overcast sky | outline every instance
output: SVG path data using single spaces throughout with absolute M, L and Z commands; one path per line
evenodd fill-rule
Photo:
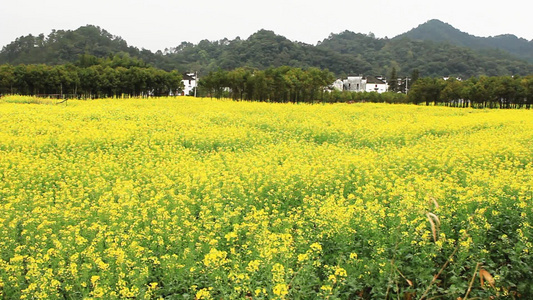
M 41 33 L 48 35 L 52 29 L 73 30 L 88 24 L 99 26 L 114 35 L 122 37 L 129 45 L 154 51 L 177 46 L 183 41 L 197 43 L 202 39 L 217 40 L 224 38 L 233 39 L 239 35 L 243 40 L 260 29 L 271 30 L 292 40 L 314 44 L 328 37 L 330 33 L 337 33 L 347 30 L 363 33 L 373 32 L 377 37 L 392 37 L 405 32 L 431 19 L 439 19 L 465 32 L 478 36 L 491 36 L 510 33 L 529 40 L 533 40 L 533 21 L 530 0 L 512 0 L 493 2 L 484 1 L 452 0 L 431 1 L 426 0 L 379 1 L 339 0 L 335 1 L 303 0 L 269 0 L 265 1 L 245 0 L 150 0 L 96 0 L 88 1 L 66 0 L 2 0 L 0 19 L 0 48 L 19 37 L 30 34 L 37 35 Z

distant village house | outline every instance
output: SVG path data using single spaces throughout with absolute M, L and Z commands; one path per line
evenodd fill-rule
M 387 92 L 389 87 L 387 82 L 386 81 L 383 77 L 378 76 L 376 77 L 367 77 L 366 80 L 366 84 L 365 91 L 370 92 L 375 92 L 382 93 Z
M 197 86 L 197 75 L 194 73 L 186 73 L 182 75 L 182 82 L 184 87 L 182 92 L 181 95 L 194 95 L 194 90 Z
M 333 84 L 334 89 L 342 91 L 361 92 L 373 92 L 382 93 L 388 91 L 388 84 L 384 78 L 380 76 L 370 76 L 364 77 L 361 75 L 357 76 L 351 75 L 344 79 L 337 79 Z

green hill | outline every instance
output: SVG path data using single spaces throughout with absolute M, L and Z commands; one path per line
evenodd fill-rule
M 104 57 L 121 52 L 125 52 L 137 57 L 139 50 L 133 47 L 129 47 L 126 42 L 120 37 L 114 36 L 103 29 L 91 25 L 87 25 L 72 31 L 55 30 L 46 37 L 42 34 L 37 36 L 29 35 L 18 38 L 0 51 L 0 63 L 18 64 L 22 63 L 27 64 L 41 63 L 50 64 L 62 64 L 76 61 L 81 54 L 90 54 L 99 57 Z
M 88 25 L 72 31 L 54 30 L 50 35 L 28 36 L 18 38 L 0 51 L 0 64 L 60 64 L 77 62 L 82 54 L 106 57 L 121 53 L 140 59 L 151 65 L 165 70 L 196 71 L 201 75 L 220 69 L 230 70 L 240 67 L 263 69 L 285 65 L 303 68 L 316 67 L 329 70 L 339 76 L 350 74 L 388 75 L 394 67 L 400 76 L 406 76 L 417 68 L 422 76 L 455 76 L 466 77 L 482 75 L 492 76 L 533 74 L 533 63 L 525 61 L 527 55 L 533 55 L 530 42 L 508 35 L 488 39 L 473 37 L 437 20 L 432 20 L 409 32 L 392 39 L 381 39 L 369 34 L 364 34 L 347 31 L 331 35 L 316 45 L 312 45 L 293 41 L 267 30 L 260 30 L 246 39 L 224 39 L 216 41 L 203 40 L 196 44 L 184 42 L 177 46 L 154 53 L 145 49 L 139 49 L 128 45 L 123 39 L 95 26 Z M 506 44 L 507 50 L 493 46 L 486 46 L 491 43 L 498 45 Z M 519 58 L 510 51 L 525 53 Z
M 533 41 L 528 41 L 511 34 L 500 35 L 492 37 L 477 37 L 461 31 L 448 24 L 438 20 L 431 20 L 407 32 L 396 37 L 395 39 L 409 38 L 415 40 L 420 40 L 438 42 L 447 42 L 454 45 L 467 47 L 471 49 L 489 51 L 499 49 L 517 57 L 533 63 Z

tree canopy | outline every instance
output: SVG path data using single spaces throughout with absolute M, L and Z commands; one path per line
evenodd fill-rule
M 510 76 L 488 77 L 484 76 L 478 77 L 472 77 L 467 80 L 463 81 L 458 80 L 452 77 L 447 80 L 432 78 L 420 78 L 413 85 L 408 94 L 408 100 L 415 104 L 425 103 L 428 106 L 431 102 L 435 105 L 443 105 L 459 107 L 490 108 L 529 108 L 533 107 L 533 75 L 524 77 L 516 76 Z
M 411 39 L 405 36 L 392 39 L 384 38 L 377 38 L 372 34 L 364 34 L 347 31 L 332 35 L 315 45 L 295 42 L 267 30 L 260 30 L 246 39 L 237 38 L 214 41 L 203 40 L 196 44 L 186 42 L 154 53 L 145 49 L 140 50 L 127 44 L 122 38 L 115 36 L 98 27 L 89 25 L 72 31 L 56 30 L 47 36 L 41 35 L 20 37 L 0 51 L 0 63 L 19 64 L 42 64 L 53 65 L 77 62 L 80 55 L 92 55 L 100 59 L 122 53 L 141 60 L 154 67 L 169 71 L 175 70 L 196 71 L 202 76 L 220 69 L 229 71 L 239 68 L 265 69 L 286 66 L 304 69 L 312 67 L 329 70 L 337 76 L 352 74 L 379 75 L 388 75 L 394 66 L 399 77 L 406 76 L 414 69 L 419 69 L 420 76 L 428 77 L 452 76 L 466 78 L 474 76 L 493 76 L 528 75 L 533 73 L 533 64 L 523 60 L 504 50 L 496 50 L 488 46 L 474 49 L 445 41 L 438 41 Z
M 28 95 L 51 94 L 90 98 L 95 97 L 110 97 L 124 94 L 133 96 L 146 95 L 167 95 L 178 92 L 182 87 L 182 75 L 176 71 L 169 72 L 149 66 L 145 63 L 126 54 L 110 56 L 105 58 L 98 58 L 94 56 L 84 54 L 79 56 L 78 61 L 74 64 L 68 64 L 51 66 L 42 64 L 22 64 L 14 66 L 8 64 L 0 65 L 0 94 L 21 94 Z

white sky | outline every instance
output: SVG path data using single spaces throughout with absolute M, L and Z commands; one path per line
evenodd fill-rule
M 245 0 L 128 0 L 94 0 L 90 1 L 66 0 L 2 0 L 0 7 L 0 48 L 19 37 L 30 34 L 37 35 L 41 33 L 48 35 L 52 29 L 72 30 L 88 24 L 99 26 L 114 35 L 122 37 L 129 45 L 154 51 L 177 46 L 183 41 L 197 43 L 201 40 L 233 39 L 238 36 L 244 39 L 261 29 L 271 30 L 292 40 L 314 44 L 328 37 L 330 33 L 337 33 L 347 30 L 363 33 L 373 32 L 377 37 L 392 37 L 405 32 L 431 19 L 439 19 L 465 32 L 478 36 L 491 36 L 510 33 L 529 40 L 533 40 L 533 18 L 531 14 L 533 3 L 528 0 L 509 0 L 502 2 L 455 0 L 442 0 L 438 1 L 424 0 L 382 1 L 339 0 L 335 1 L 301 0 L 269 0 L 265 1 Z

